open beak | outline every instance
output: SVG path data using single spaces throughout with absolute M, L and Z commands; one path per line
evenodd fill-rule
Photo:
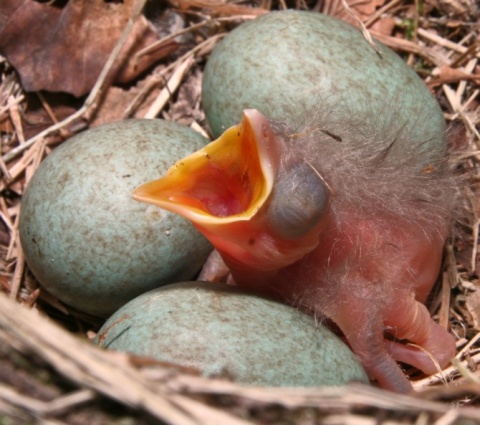
M 279 154 L 276 139 L 266 118 L 256 110 L 251 109 L 244 111 L 241 123 L 228 129 L 222 136 L 202 149 L 179 161 L 169 169 L 163 178 L 148 183 L 136 189 L 133 194 L 134 199 L 159 206 L 183 216 L 199 226 L 220 226 L 234 222 L 250 220 L 265 203 L 271 193 L 278 166 Z
M 318 233 L 322 224 L 324 212 L 328 205 L 328 195 L 316 173 L 304 161 L 290 173 L 285 171 L 281 158 L 285 148 L 284 139 L 274 133 L 268 120 L 257 110 L 250 109 L 244 111 L 241 123 L 229 129 L 219 138 L 193 154 L 179 161 L 160 179 L 146 184 L 136 189 L 133 196 L 136 200 L 158 206 L 187 218 L 212 244 L 220 253 L 230 269 L 253 270 L 270 273 L 296 261 L 318 244 Z M 310 204 L 313 208 L 312 220 L 306 220 L 307 225 L 293 223 L 293 228 L 301 228 L 300 232 L 291 230 L 291 218 L 295 219 L 311 209 L 303 208 L 304 199 L 312 199 L 312 194 L 319 194 Z M 289 181 L 296 169 L 304 172 L 306 184 L 296 187 Z M 294 188 L 294 194 L 284 193 L 277 188 Z M 298 210 L 289 215 L 289 205 Z M 290 202 L 296 195 L 300 197 L 296 202 Z

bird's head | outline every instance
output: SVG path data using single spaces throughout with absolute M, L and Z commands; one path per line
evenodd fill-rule
M 241 123 L 228 129 L 216 140 L 172 166 L 164 177 L 141 186 L 134 191 L 134 199 L 161 207 L 187 218 L 219 251 L 230 268 L 264 272 L 274 271 L 293 263 L 315 248 L 318 243 L 318 235 L 328 219 L 331 191 L 317 170 L 308 162 L 308 158 L 287 155 L 286 136 L 275 133 L 267 119 L 257 110 L 249 109 L 244 111 Z

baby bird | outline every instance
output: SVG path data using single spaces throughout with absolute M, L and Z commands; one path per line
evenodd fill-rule
M 257 110 L 245 109 L 241 123 L 225 131 L 222 136 L 199 151 L 176 163 L 163 178 L 143 185 L 133 193 L 136 200 L 156 205 L 184 216 L 212 243 L 229 269 L 235 283 L 261 295 L 275 298 L 309 312 L 319 318 L 327 318 L 336 324 L 372 379 L 385 389 L 400 392 L 411 391 L 411 384 L 396 362 L 408 363 L 428 374 L 437 373 L 437 365 L 446 366 L 455 354 L 455 338 L 432 319 L 424 303 L 436 280 L 441 266 L 443 246 L 453 219 L 456 191 L 456 180 L 448 161 L 449 152 L 445 140 L 412 140 L 410 130 L 417 120 L 429 119 L 419 114 L 410 123 L 399 122 L 393 112 L 384 117 L 374 134 L 364 134 L 362 128 L 368 128 L 368 115 L 345 118 L 345 110 L 322 110 L 318 108 L 302 123 L 282 123 L 270 121 Z

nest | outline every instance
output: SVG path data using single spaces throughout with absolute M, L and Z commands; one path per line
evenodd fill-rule
M 76 98 L 39 91 L 27 91 L 6 59 L 0 62 L 0 128 L 2 139 L 0 217 L 1 274 L 0 279 L 0 423 L 81 424 L 250 424 L 429 423 L 444 424 L 480 422 L 477 397 L 480 393 L 479 353 L 480 309 L 478 286 L 477 252 L 479 227 L 477 193 L 480 134 L 480 77 L 479 10 L 474 1 L 430 0 L 422 3 L 398 0 L 354 2 L 343 0 L 312 1 L 256 0 L 251 2 L 186 0 L 171 1 L 167 6 L 149 3 L 145 11 L 149 23 L 165 30 L 166 36 L 137 53 L 137 58 L 161 51 L 159 60 L 126 83 L 113 83 L 122 51 L 144 10 L 145 0 L 130 1 L 129 17 L 109 55 L 107 62 L 86 94 Z M 98 321 L 68 308 L 42 289 L 26 266 L 18 236 L 18 215 L 24 188 L 43 158 L 60 143 L 85 128 L 129 117 L 160 117 L 179 122 L 209 134 L 200 103 L 200 84 L 205 60 L 218 41 L 239 24 L 271 10 L 288 8 L 326 12 L 361 27 L 366 36 L 372 35 L 399 53 L 419 74 L 437 97 L 462 153 L 458 160 L 458 170 L 466 174 L 471 184 L 464 189 L 463 206 L 468 213 L 445 248 L 444 270 L 429 305 L 432 314 L 442 326 L 449 326 L 457 337 L 458 354 L 451 366 L 435 375 L 414 380 L 415 394 L 401 396 L 359 384 L 335 388 L 253 388 L 240 386 L 225 379 L 207 379 L 191 368 L 168 364 L 124 354 L 99 350 L 88 341 L 99 327 Z M 152 13 L 153 4 L 162 12 Z

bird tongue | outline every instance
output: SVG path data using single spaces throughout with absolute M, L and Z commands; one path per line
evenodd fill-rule
M 240 124 L 230 128 L 218 139 L 191 155 L 179 161 L 169 169 L 163 178 L 148 183 L 136 189 L 133 196 L 136 200 L 156 205 L 186 217 L 197 225 L 215 226 L 233 222 L 250 220 L 266 201 L 271 193 L 279 161 L 279 152 L 277 140 L 266 118 L 256 110 L 245 110 Z

